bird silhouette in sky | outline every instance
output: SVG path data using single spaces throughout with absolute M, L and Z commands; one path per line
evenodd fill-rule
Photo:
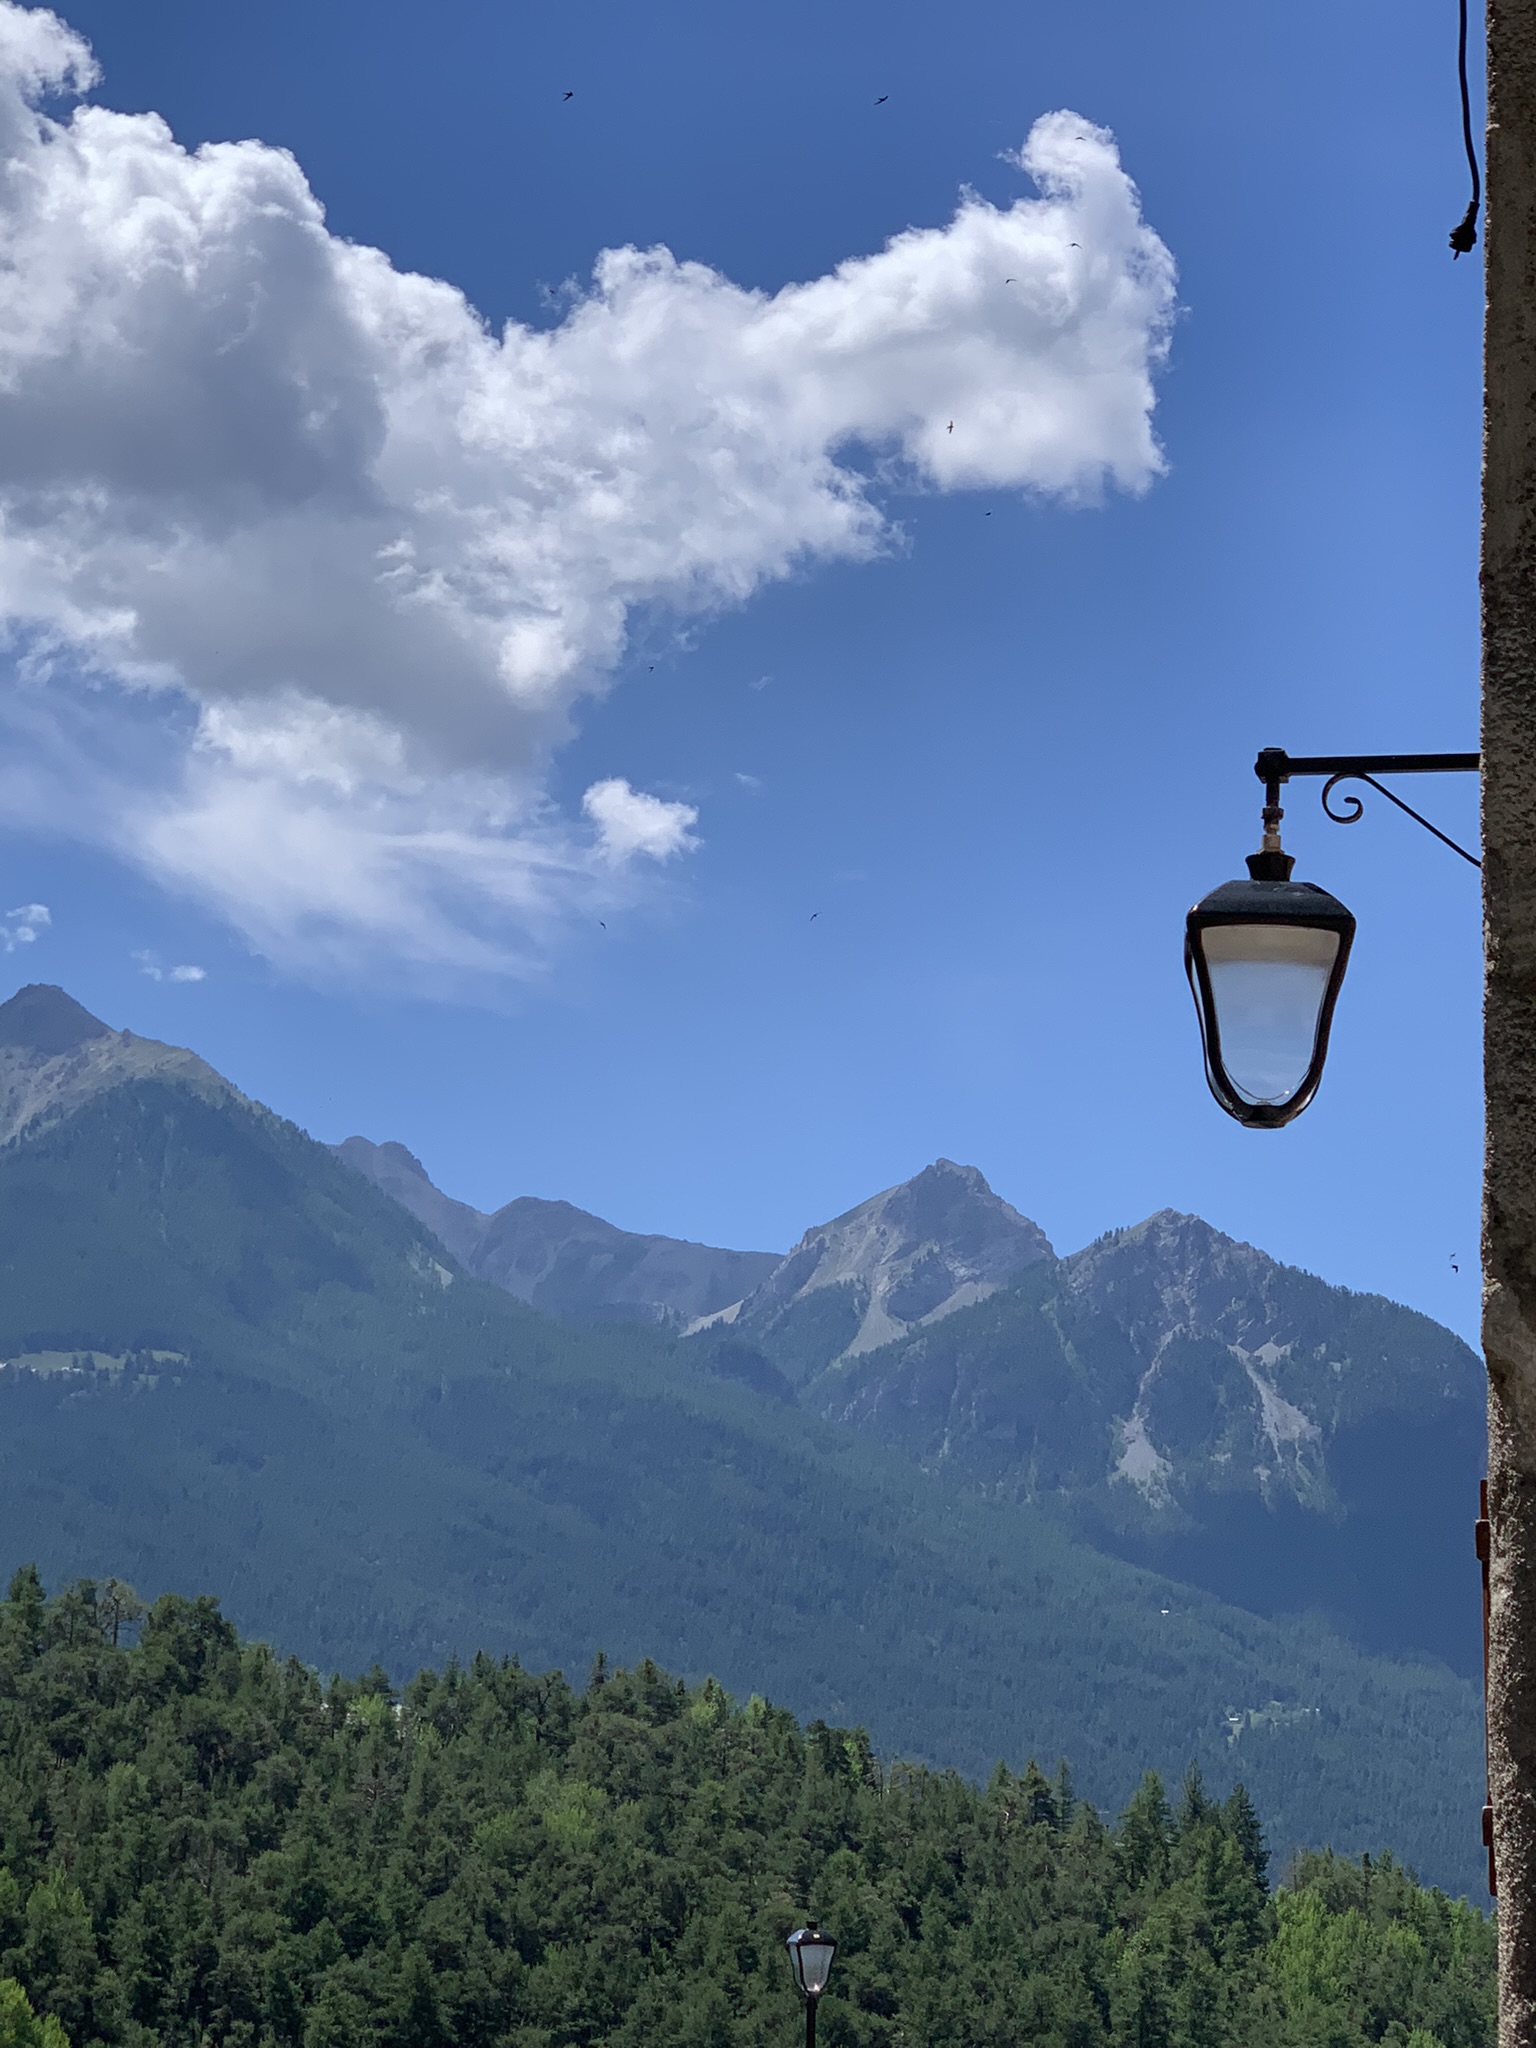
M 1011 284 L 1017 280 L 1013 277 L 1009 277 L 1004 280 L 1005 284 Z
M 954 421 L 949 420 L 947 431 L 951 436 L 954 430 Z
M 809 921 L 815 921 L 819 917 L 819 913 L 812 913 Z
M 599 920 L 600 929 L 601 928 L 605 930 L 607 929 L 605 921 Z
M 563 95 L 563 101 L 570 101 L 574 96 L 573 90 L 566 90 Z
M 1452 1272 L 1459 1275 L 1459 1267 L 1457 1255 L 1452 1255 L 1450 1261 Z
M 888 102 L 889 94 L 883 94 L 878 96 L 875 102 L 876 106 Z

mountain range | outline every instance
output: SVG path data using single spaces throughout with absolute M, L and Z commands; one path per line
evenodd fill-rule
M 0 1010 L 0 1551 L 58 1575 L 117 1572 L 149 1593 L 190 1584 L 220 1594 L 241 1624 L 316 1663 L 410 1667 L 483 1647 L 538 1664 L 648 1655 L 831 1719 L 864 1721 L 880 1746 L 982 1772 L 999 1756 L 1069 1756 L 1087 1795 L 1114 1805 L 1148 1764 L 1250 1783 L 1286 1845 L 1391 1846 L 1453 1888 L 1476 1882 L 1480 1739 L 1476 1692 L 1447 1615 L 1476 1608 L 1459 1477 L 1415 1496 L 1390 1482 L 1397 1454 L 1473 1442 L 1477 1362 L 1448 1332 L 1390 1303 L 1325 1287 L 1190 1219 L 1159 1216 L 1064 1259 L 971 1168 L 943 1162 L 808 1234 L 788 1255 L 731 1252 L 624 1233 L 564 1204 L 522 1199 L 486 1218 L 439 1193 L 400 1146 L 320 1146 L 185 1052 L 108 1029 L 59 990 L 27 988 Z M 1455 1561 L 1420 1592 L 1373 1634 L 1350 1604 L 1368 1605 L 1376 1539 Z M 1357 1584 L 1317 1601 L 1263 1561 L 1312 1544 L 1320 1565 L 1353 1557 Z
M 737 1300 L 779 1264 L 774 1254 L 723 1250 L 666 1237 L 626 1232 L 565 1202 L 521 1196 L 488 1215 L 441 1193 L 418 1160 L 399 1142 L 376 1144 L 355 1135 L 335 1148 L 339 1156 L 418 1218 L 469 1272 L 552 1314 L 587 1319 L 635 1319 L 679 1327 Z
M 443 1196 L 406 1148 L 352 1137 L 337 1151 L 419 1219 L 470 1270 L 571 1321 L 634 1314 L 683 1331 L 722 1373 L 884 1442 L 933 1471 L 988 1495 L 1050 1508 L 1096 1547 L 1162 1569 L 1264 1614 L 1314 1607 L 1380 1650 L 1429 1650 L 1471 1675 L 1482 1649 L 1466 1540 L 1484 1451 L 1484 1381 L 1476 1355 L 1443 1326 L 1382 1298 L 1332 1286 L 1170 1210 L 1059 1259 L 1043 1231 L 995 1193 L 977 1169 L 943 1160 L 807 1233 L 787 1254 L 738 1253 L 624 1232 L 568 1204 L 521 1197 L 488 1218 Z

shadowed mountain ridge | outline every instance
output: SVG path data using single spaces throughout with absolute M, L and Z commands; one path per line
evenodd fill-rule
M 467 1270 L 548 1313 L 575 1320 L 632 1319 L 680 1326 L 723 1307 L 777 1266 L 777 1254 L 726 1250 L 664 1236 L 627 1232 L 565 1201 L 522 1196 L 488 1215 L 442 1194 L 407 1147 L 392 1141 L 378 1144 L 354 1135 L 333 1149 L 430 1229 Z

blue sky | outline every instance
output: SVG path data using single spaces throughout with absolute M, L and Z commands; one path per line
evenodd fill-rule
M 1464 207 L 1450 7 L 1009 6 L 513 7 L 445 0 L 431 11 L 318 0 L 246 10 L 81 0 L 66 15 L 102 65 L 95 105 L 163 115 L 181 145 L 254 137 L 294 153 L 335 234 L 461 289 L 490 322 L 561 328 L 602 249 L 658 245 L 767 295 L 876 253 L 908 227 L 946 230 L 965 186 L 1003 211 L 1035 189 L 1004 155 L 1061 107 L 1113 132 L 1145 217 L 1178 266 L 1177 313 L 1151 419 L 1167 468 L 1139 494 L 1108 484 L 1096 505 L 857 455 L 889 531 L 872 560 L 824 555 L 685 619 L 641 605 L 605 696 L 580 698 L 539 785 L 548 818 L 581 822 L 584 792 L 622 783 L 660 806 L 630 824 L 676 849 L 538 905 L 476 926 L 524 964 L 466 974 L 387 934 L 298 945 L 261 909 L 262 838 L 245 843 L 220 894 L 200 882 L 228 786 L 211 783 L 191 855 L 142 852 L 167 826 L 121 793 L 163 774 L 176 689 L 75 688 L 68 746 L 35 738 L 36 674 L 14 684 L 6 902 L 48 904 L 52 922 L 4 961 L 13 979 L 57 980 L 114 1024 L 193 1045 L 246 1089 L 323 1137 L 401 1138 L 450 1192 L 488 1207 L 521 1192 L 566 1197 L 630 1227 L 771 1248 L 941 1155 L 976 1164 L 1063 1249 L 1170 1204 L 1342 1283 L 1391 1293 L 1473 1334 L 1479 1139 L 1476 875 L 1380 802 L 1350 831 L 1322 820 L 1314 786 L 1293 788 L 1286 832 L 1301 873 L 1345 897 L 1361 924 L 1323 1092 L 1289 1132 L 1245 1134 L 1208 1100 L 1180 958 L 1183 911 L 1257 843 L 1253 752 L 1475 746 L 1479 261 L 1450 262 L 1444 238 Z M 189 503 L 214 520 L 253 453 L 199 426 Z M 1475 790 L 1445 781 L 1414 797 L 1453 830 L 1475 831 Z M 111 432 L 140 401 L 103 372 L 88 396 Z M 942 464 L 991 398 L 986 374 L 956 376 L 962 414 Z M 963 304 L 922 372 L 941 404 L 944 351 L 970 348 Z M 337 669 L 387 658 L 337 629 Z

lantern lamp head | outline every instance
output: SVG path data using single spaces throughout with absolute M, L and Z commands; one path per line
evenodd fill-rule
M 1199 1016 L 1208 1085 L 1221 1108 L 1248 1128 L 1275 1129 L 1289 1123 L 1310 1104 L 1321 1081 L 1333 1014 L 1355 931 L 1355 918 L 1337 898 L 1314 885 L 1292 881 L 1293 860 L 1280 847 L 1278 785 L 1268 786 L 1262 849 L 1248 858 L 1249 879 L 1224 883 L 1191 908 L 1186 923 L 1185 964 Z
M 835 1939 L 819 1930 L 816 1922 L 812 1922 L 788 1935 L 786 1943 L 797 1985 L 806 1998 L 815 2001 L 825 1991 L 837 1945 Z

